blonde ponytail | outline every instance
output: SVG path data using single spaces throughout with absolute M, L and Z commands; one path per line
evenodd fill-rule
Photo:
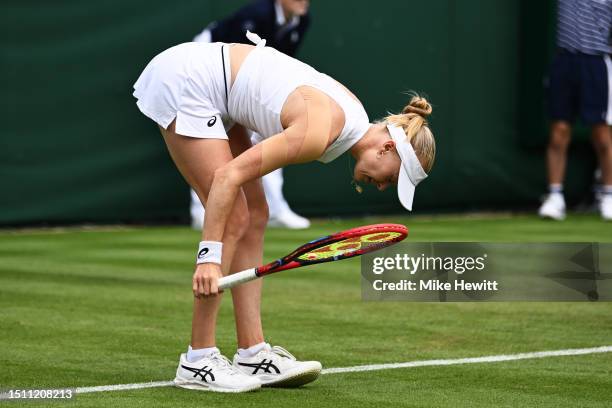
M 428 126 L 427 118 L 432 112 L 432 108 L 426 99 L 414 93 L 408 105 L 406 105 L 400 114 L 392 114 L 386 117 L 385 121 L 390 124 L 397 126 L 402 127 L 406 135 L 407 139 L 413 147 L 422 165 L 425 172 L 429 173 L 433 165 L 436 151 L 435 140 L 433 134 Z

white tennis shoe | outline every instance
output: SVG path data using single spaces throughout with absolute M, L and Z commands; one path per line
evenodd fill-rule
M 181 354 L 179 363 L 174 381 L 174 384 L 178 387 L 197 390 L 234 393 L 251 391 L 261 388 L 261 383 L 257 378 L 244 374 L 233 366 L 229 360 L 218 352 L 217 352 L 208 357 L 205 357 L 193 363 L 188 361 L 185 353 Z
M 612 195 L 608 194 L 602 194 L 599 204 L 601 216 L 603 220 L 610 221 L 612 220 Z
M 566 213 L 566 207 L 564 198 L 562 194 L 558 193 L 549 194 L 541 206 L 538 213 L 540 217 L 553 219 L 556 220 L 561 220 L 565 219 Z
M 321 363 L 317 361 L 297 361 L 293 355 L 283 348 L 278 346 L 271 347 L 267 342 L 264 348 L 252 357 L 240 357 L 238 353 L 234 356 L 233 365 L 243 373 L 259 380 L 263 386 L 276 387 L 298 387 L 311 382 L 317 379 L 321 373 L 322 367 Z
M 294 212 L 289 208 L 287 208 L 280 213 L 270 216 L 268 223 L 268 227 L 273 227 L 293 229 L 305 229 L 310 227 L 310 221 L 306 218 L 299 215 Z

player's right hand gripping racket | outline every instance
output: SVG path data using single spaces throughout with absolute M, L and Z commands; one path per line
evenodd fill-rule
M 227 289 L 239 284 L 246 282 L 274 273 L 286 270 L 314 264 L 345 259 L 371 252 L 389 246 L 406 238 L 408 234 L 407 228 L 399 224 L 375 224 L 351 229 L 314 240 L 301 246 L 288 255 L 265 265 L 229 275 L 219 279 L 219 290 Z

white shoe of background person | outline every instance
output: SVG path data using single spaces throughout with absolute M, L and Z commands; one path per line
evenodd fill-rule
M 277 227 L 293 229 L 305 229 L 310 227 L 310 222 L 307 218 L 302 217 L 295 213 L 289 208 L 288 208 L 281 212 L 270 217 L 268 222 L 268 226 L 273 227 Z
M 601 197 L 599 204 L 599 207 L 602 219 L 609 221 L 611 221 L 612 219 L 612 195 L 610 194 L 602 194 Z
M 600 168 L 598 168 L 594 171 L 593 186 L 594 198 L 595 204 L 596 204 L 598 208 L 602 199 L 603 193 L 602 173 Z
M 270 215 L 268 225 L 272 227 L 279 227 L 293 229 L 304 229 L 310 227 L 310 221 L 292 211 L 282 192 L 284 182 L 282 169 L 278 169 L 266 175 L 262 179 L 263 184 Z
M 251 391 L 259 389 L 261 385 L 260 381 L 255 377 L 243 374 L 240 370 L 236 369 L 226 357 L 222 356 L 218 351 L 211 355 L 200 359 L 194 362 L 189 362 L 186 357 L 186 353 L 181 354 L 179 363 L 174 381 L 174 384 L 178 387 L 197 390 L 234 393 Z
M 550 193 L 547 197 L 541 206 L 538 212 L 539 216 L 544 218 L 548 218 L 556 220 L 561 220 L 565 219 L 566 213 L 566 207 L 564 198 L 561 193 Z
M 268 344 L 264 343 L 260 351 L 250 357 L 240 356 L 240 352 L 251 350 L 249 349 L 240 351 L 234 356 L 233 365 L 243 373 L 259 380 L 263 386 L 276 387 L 297 387 L 311 382 L 317 379 L 321 373 L 322 367 L 321 363 L 316 361 L 297 361 L 295 357 L 282 347 L 276 346 L 272 347 Z

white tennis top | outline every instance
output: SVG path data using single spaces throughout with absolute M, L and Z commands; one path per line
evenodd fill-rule
M 319 72 L 310 66 L 273 49 L 265 46 L 265 41 L 257 36 L 250 33 L 246 36 L 258 45 L 245 59 L 229 92 L 228 107 L 228 114 L 235 121 L 257 132 L 265 139 L 283 131 L 280 118 L 282 107 L 290 93 L 300 86 L 311 86 L 325 93 L 339 104 L 345 115 L 345 124 L 339 136 L 326 150 L 318 160 L 325 163 L 330 162 L 352 147 L 366 132 L 370 126 L 367 114 L 362 105 L 352 97 L 342 86 L 329 76 Z

